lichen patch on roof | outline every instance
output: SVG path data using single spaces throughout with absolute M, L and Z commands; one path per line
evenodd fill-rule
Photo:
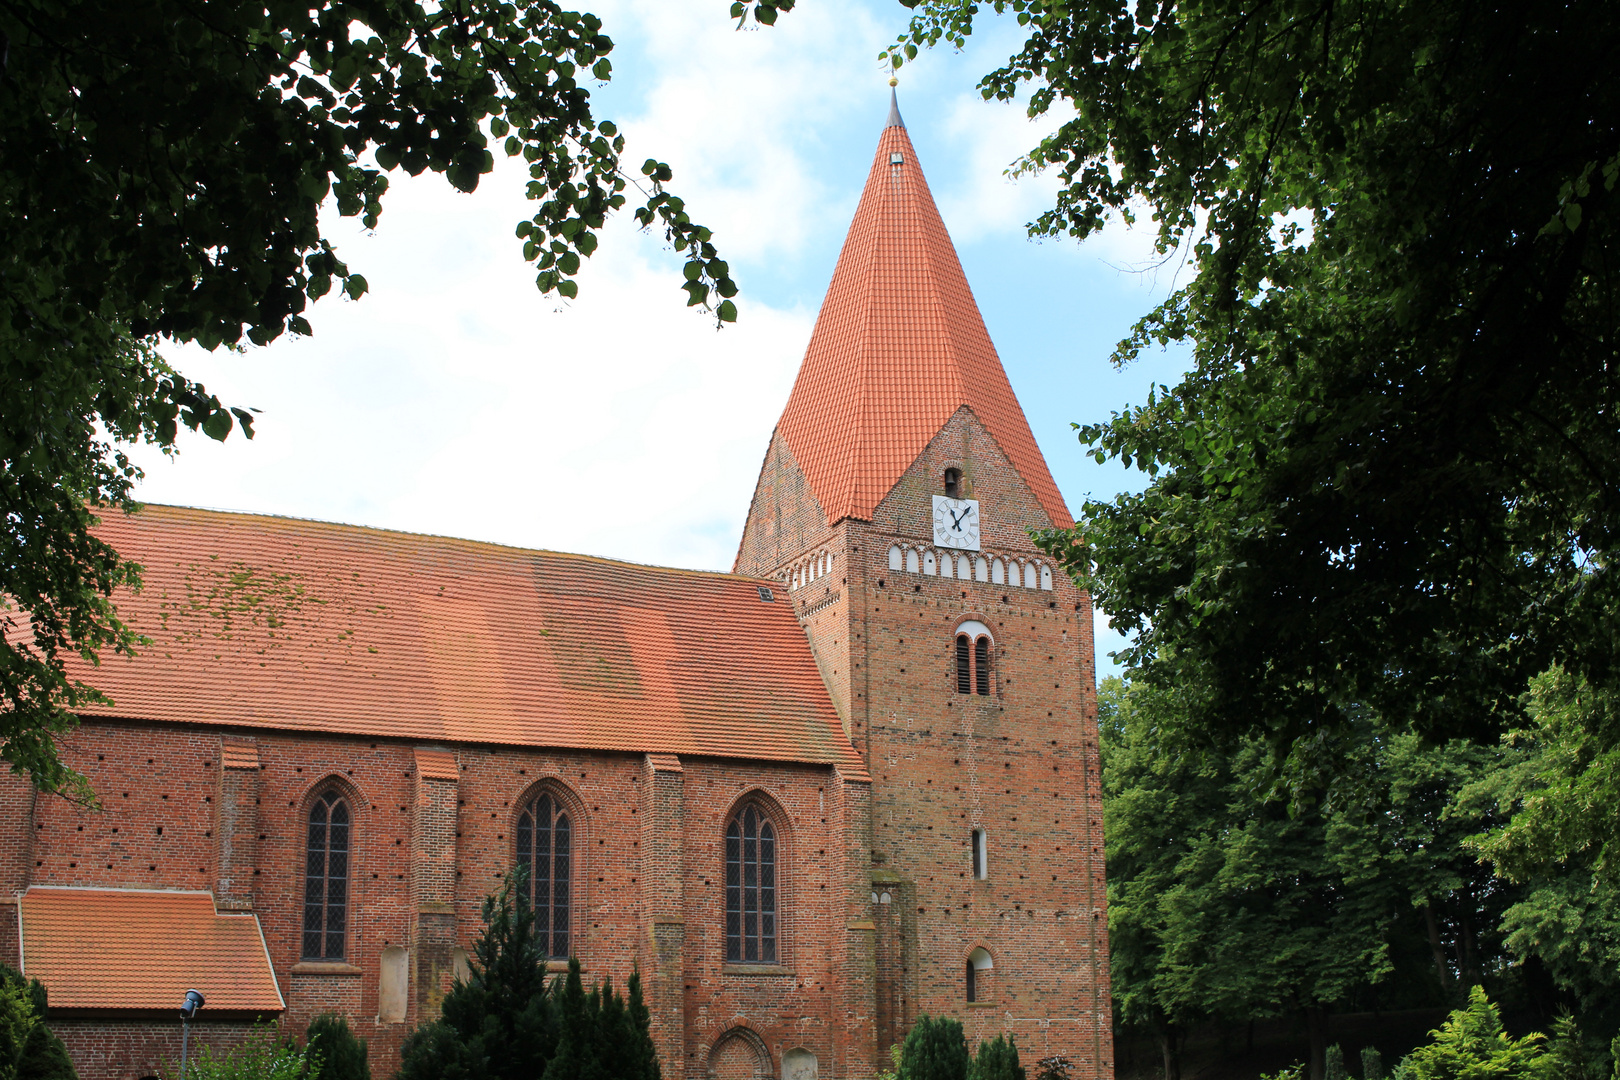
M 862 198 L 848 233 L 793 391 L 778 426 L 830 523 L 850 517 L 865 520 L 959 407 L 968 406 L 1007 454 L 1055 526 L 1073 523 L 1005 374 L 897 111 L 882 135 Z
M 21 895 L 19 906 L 24 974 L 45 984 L 51 1009 L 158 1009 L 176 1013 L 188 988 L 203 993 L 209 1013 L 226 1011 L 272 1013 L 285 1009 L 256 916 L 217 913 L 212 895 L 203 892 L 35 887 Z
M 134 659 L 106 656 L 98 669 L 77 664 L 74 674 L 109 694 L 116 704 L 87 711 L 126 718 L 399 737 L 431 744 L 477 743 L 735 757 L 833 764 L 859 771 L 860 759 L 846 737 L 791 605 L 762 602 L 756 579 L 309 521 L 150 505 L 135 515 L 108 513 L 96 531 L 144 569 L 144 591 L 116 595 L 120 616 L 151 640 Z

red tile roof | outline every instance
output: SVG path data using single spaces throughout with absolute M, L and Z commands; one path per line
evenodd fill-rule
M 278 1012 L 285 1009 L 256 916 L 217 914 L 211 894 L 196 892 L 31 887 L 19 902 L 24 974 L 45 984 L 52 1009 L 161 1009 L 177 1013 L 187 989 L 196 989 L 204 995 L 206 1012 L 235 1011 Z
M 257 749 L 254 745 L 227 741 L 222 745 L 222 764 L 225 769 L 254 770 L 259 768 Z
M 1008 455 L 1056 526 L 1073 523 L 1000 363 L 905 130 L 895 115 L 881 137 L 869 177 L 844 245 L 792 394 L 778 426 L 831 524 L 849 516 L 869 521 L 876 507 L 958 407 L 968 406 Z
M 482 743 L 736 757 L 834 764 L 860 772 L 860 760 L 843 730 L 790 602 L 761 600 L 762 581 L 735 575 L 650 567 L 601 559 L 310 521 L 150 505 L 137 515 L 106 513 L 97 533 L 144 568 L 144 591 L 115 597 L 121 617 L 153 641 L 134 659 L 105 655 L 99 669 L 76 664 L 75 675 L 111 695 L 116 704 L 86 710 L 91 715 L 406 738 L 428 743 Z

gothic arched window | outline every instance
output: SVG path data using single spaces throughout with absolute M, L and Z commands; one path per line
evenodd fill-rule
M 312 961 L 343 961 L 345 956 L 351 817 L 347 802 L 338 791 L 330 791 L 315 799 L 308 816 L 305 902 L 302 959 Z
M 549 959 L 567 959 L 570 955 L 571 875 L 572 822 L 564 807 L 549 792 L 541 791 L 521 809 L 517 826 L 517 862 L 527 869 L 537 934 Z
M 754 802 L 745 804 L 727 824 L 724 844 L 726 961 L 736 963 L 776 964 L 778 956 L 779 911 L 776 878 L 777 858 L 777 836 L 773 824 Z

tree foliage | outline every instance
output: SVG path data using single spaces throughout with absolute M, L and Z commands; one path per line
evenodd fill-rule
M 45 988 L 38 979 L 27 979 L 10 967 L 0 963 L 0 1080 L 77 1080 L 76 1071 L 61 1039 L 45 1026 L 48 1015 L 48 996 Z
M 77 786 L 56 758 L 53 736 L 72 723 L 73 710 L 101 697 L 65 675 L 63 657 L 132 651 L 138 645 L 107 600 L 116 587 L 138 585 L 139 573 L 91 533 L 94 510 L 128 506 L 138 474 L 119 447 L 144 441 L 172 451 L 180 424 L 222 440 L 238 425 L 251 438 L 253 417 L 166 364 L 152 348 L 160 340 L 232 347 L 311 332 L 307 304 L 334 291 L 359 299 L 368 287 L 320 231 L 322 205 L 377 227 L 390 172 L 438 172 L 459 190 L 473 192 L 500 152 L 525 161 L 533 213 L 515 227 L 540 289 L 568 298 L 609 214 L 626 207 L 683 253 L 687 299 L 731 321 L 735 287 L 706 230 L 666 186 L 672 170 L 654 158 L 627 169 L 622 134 L 593 113 L 588 84 L 610 78 L 612 42 L 595 16 L 546 0 L 375 0 L 359 4 L 164 0 L 135 4 L 101 0 L 8 0 L 0 10 L 0 264 L 0 592 L 0 755 L 48 789 Z
M 933 42 L 960 43 L 984 11 L 1014 14 L 1027 33 L 1020 51 L 979 84 L 986 97 L 1008 99 L 1028 89 L 1030 114 L 1062 120 L 1017 168 L 1053 170 L 1063 183 L 1055 205 L 1031 226 L 1035 234 L 1089 236 L 1111 215 L 1151 214 L 1161 252 L 1191 258 L 1193 275 L 1119 346 L 1119 363 L 1156 343 L 1190 342 L 1194 362 L 1185 379 L 1080 435 L 1095 453 L 1147 471 L 1145 491 L 1086 503 L 1075 531 L 1047 538 L 1120 627 L 1137 635 L 1126 659 L 1147 679 L 1200 687 L 1186 714 L 1193 731 L 1270 733 L 1280 745 L 1350 722 L 1357 705 L 1435 735 L 1492 733 L 1512 721 L 1527 679 L 1558 661 L 1600 686 L 1620 681 L 1620 613 L 1614 571 L 1620 520 L 1615 201 L 1620 171 L 1620 83 L 1599 77 L 1620 43 L 1620 9 L 1601 0 L 1494 5 L 1442 0 L 1171 0 L 1164 3 L 927 2 L 889 56 L 896 65 Z
M 1571 901 L 1591 880 L 1579 872 L 1517 883 L 1492 876 L 1469 845 L 1505 830 L 1513 804 L 1502 785 L 1523 772 L 1520 749 L 1456 740 L 1436 747 L 1410 731 L 1364 716 L 1329 738 L 1320 755 L 1337 767 L 1307 776 L 1278 777 L 1265 738 L 1253 735 L 1221 749 L 1207 746 L 1186 733 L 1179 695 L 1156 685 L 1110 678 L 1098 691 L 1109 889 L 1110 957 L 1116 1020 L 1159 1039 L 1168 1078 L 1178 1075 L 1180 1039 L 1196 1024 L 1234 1025 L 1291 1014 L 1303 1020 L 1312 1046 L 1310 1073 L 1319 1080 L 1328 1073 L 1328 1012 L 1455 1005 L 1468 985 L 1486 984 L 1549 1020 L 1557 1003 L 1574 1006 L 1597 1035 L 1613 1035 L 1617 1022 L 1610 954 L 1600 950 L 1609 921 L 1590 912 L 1607 901 L 1599 894 L 1585 908 L 1555 907 L 1541 893 Z M 1530 968 L 1552 975 L 1557 998 L 1535 1001 Z M 1522 925 L 1551 906 L 1564 921 L 1542 916 L 1533 935 Z
M 1432 1042 L 1416 1050 L 1403 1061 L 1402 1073 L 1406 1080 L 1539 1080 L 1550 1077 L 1543 1036 L 1538 1032 L 1518 1039 L 1511 1038 L 1505 1031 L 1496 1005 L 1489 1000 L 1482 986 L 1471 988 L 1467 1005 L 1451 1013 L 1441 1028 L 1431 1033 Z

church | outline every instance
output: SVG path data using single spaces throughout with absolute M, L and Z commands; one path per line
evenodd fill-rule
M 120 615 L 148 640 L 139 653 L 74 672 L 111 697 L 61 741 L 64 758 L 91 781 L 102 808 L 91 812 L 4 775 L 0 794 L 0 958 L 46 984 L 55 1029 L 86 1080 L 141 1080 L 178 1062 L 185 991 L 205 995 L 189 1037 L 225 1049 L 266 1019 L 299 1034 L 316 1014 L 338 1012 L 370 1045 L 374 1076 L 391 1076 L 407 1033 L 437 1012 L 481 928 L 480 905 L 521 864 L 554 967 L 577 955 L 590 981 L 641 974 L 667 1080 L 870 1078 L 920 1014 L 959 1017 L 970 1040 L 1012 1034 L 1025 1064 L 1063 1054 L 1079 1080 L 1113 1076 L 1091 602 L 1030 539 L 1072 520 L 993 347 L 900 116 L 893 106 L 793 389 L 765 453 L 732 573 L 699 572 L 320 522 L 161 506 L 104 518 L 99 533 L 145 568 L 142 592 L 116 596 Z

